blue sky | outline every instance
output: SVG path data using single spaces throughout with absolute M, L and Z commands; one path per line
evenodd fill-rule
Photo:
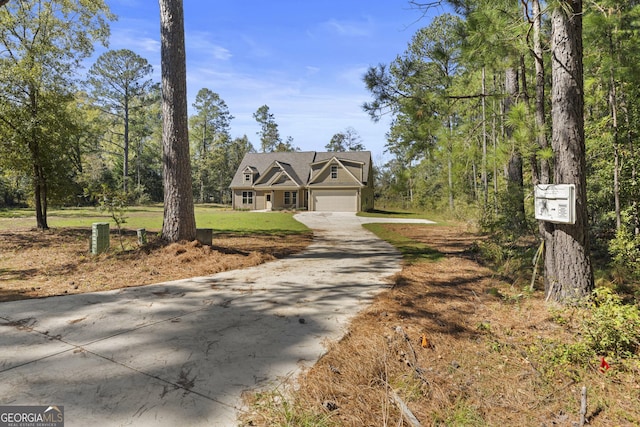
M 259 148 L 258 125 L 251 115 L 262 105 L 268 105 L 278 124 L 281 137 L 293 136 L 294 145 L 305 151 L 322 151 L 333 135 L 349 127 L 355 128 L 378 164 L 389 156 L 383 154 L 389 120 L 373 123 L 360 106 L 371 98 L 361 79 L 368 67 L 383 63 L 387 64 L 404 51 L 413 34 L 421 27 L 429 24 L 430 18 L 419 19 L 422 13 L 410 7 L 408 0 L 238 0 L 226 1 L 184 0 L 189 107 L 200 88 L 207 88 L 219 94 L 235 118 L 231 123 L 232 137 L 247 135 L 255 148 Z M 119 20 L 112 23 L 109 49 L 130 49 L 148 60 L 154 67 L 154 80 L 160 81 L 159 8 L 156 0 L 106 0 Z M 431 13 L 444 13 L 439 7 Z

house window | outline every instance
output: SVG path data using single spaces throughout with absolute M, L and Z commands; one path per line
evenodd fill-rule
M 248 173 L 244 175 L 244 178 L 245 182 L 251 182 L 251 174 Z
M 245 205 L 252 205 L 253 203 L 253 192 L 251 191 L 243 191 L 242 194 L 242 204 Z
M 287 205 L 297 205 L 297 192 L 293 192 L 285 191 L 284 196 L 284 204 Z
M 337 179 L 338 177 L 338 166 L 336 165 L 332 165 L 331 168 L 331 179 Z

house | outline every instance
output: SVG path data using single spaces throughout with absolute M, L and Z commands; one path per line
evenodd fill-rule
M 266 210 L 293 209 L 316 211 L 351 212 L 365 211 L 373 209 L 373 177 L 371 155 L 369 151 L 355 152 L 311 152 L 249 153 L 245 155 L 230 185 L 233 194 L 232 203 L 234 209 Z

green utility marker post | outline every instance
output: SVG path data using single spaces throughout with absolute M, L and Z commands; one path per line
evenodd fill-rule
M 93 223 L 92 226 L 91 249 L 91 254 L 96 255 L 105 252 L 109 249 L 110 244 L 109 239 L 109 223 Z

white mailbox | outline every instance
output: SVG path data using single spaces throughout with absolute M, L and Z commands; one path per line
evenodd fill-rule
M 535 219 L 555 223 L 575 224 L 575 184 L 540 184 L 535 186 Z

